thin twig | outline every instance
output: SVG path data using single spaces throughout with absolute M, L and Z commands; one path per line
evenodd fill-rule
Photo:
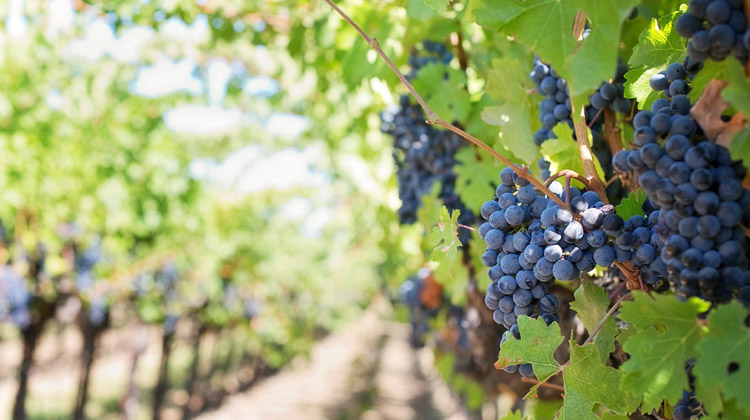
M 612 299 L 620 293 L 627 283 L 628 282 L 621 282 L 619 286 L 617 288 L 609 297 L 610 301 L 612 301 Z
M 589 129 L 593 126 L 602 112 L 602 110 L 598 110 L 598 111 L 588 124 L 589 125 L 587 125 Z
M 462 224 L 457 224 L 457 226 L 471 231 L 477 232 L 479 231 L 475 228 Z
M 566 197 L 565 201 L 568 206 L 570 205 L 571 197 L 570 189 L 571 185 L 571 178 L 570 174 L 565 176 L 566 181 L 565 186 Z
M 639 283 L 636 282 L 636 277 L 639 275 L 635 271 L 624 265 L 624 264 L 614 260 L 614 265 L 625 275 L 628 289 L 631 290 L 639 288 Z
M 514 171 L 518 176 L 527 180 L 543 193 L 563 208 L 569 208 L 553 193 L 540 181 L 533 177 L 531 174 L 500 154 L 494 149 L 475 137 L 467 133 L 461 129 L 443 120 L 431 109 L 417 92 L 412 85 L 395 66 L 382 49 L 377 39 L 369 37 L 351 18 L 330 0 L 325 0 L 340 16 L 359 32 L 365 40 L 387 64 L 409 91 L 411 95 L 415 98 L 427 116 L 427 123 L 440 126 L 453 132 L 489 153 Z
M 583 344 L 583 346 L 593 341 L 596 336 L 602 329 L 607 319 L 613 315 L 615 311 L 619 308 L 623 301 L 632 298 L 632 295 L 629 293 L 619 298 L 612 307 L 604 316 L 587 339 Z
M 556 384 L 545 382 L 541 382 L 534 378 L 521 377 L 522 382 L 534 384 L 544 387 L 552 389 L 557 390 L 564 393 L 565 392 L 565 388 L 563 386 Z
M 576 179 L 582 183 L 589 190 L 589 184 L 585 177 L 572 170 L 566 169 L 559 171 L 552 175 L 544 182 L 547 187 L 555 180 L 563 176 L 570 177 Z

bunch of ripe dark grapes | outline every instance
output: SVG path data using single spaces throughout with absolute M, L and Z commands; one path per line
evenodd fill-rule
M 747 17 L 743 9 L 744 5 L 743 0 L 690 0 L 688 12 L 679 17 L 675 24 L 675 28 L 679 35 L 690 40 L 687 47 L 687 52 L 690 58 L 697 62 L 702 62 L 709 58 L 715 61 L 722 61 L 731 54 L 743 63 L 748 60 L 748 51 L 750 51 L 750 31 L 747 31 Z
M 0 269 L 0 321 L 9 320 L 18 328 L 22 330 L 27 328 L 31 323 L 31 314 L 29 308 L 29 304 L 32 298 L 32 294 L 27 285 L 23 277 L 17 273 L 11 265 L 3 265 Z
M 399 295 L 400 299 L 407 307 L 409 314 L 409 319 L 411 327 L 410 344 L 414 347 L 422 347 L 424 344 L 424 337 L 429 331 L 429 321 L 437 315 L 440 306 L 429 306 L 423 301 L 422 296 L 423 291 L 427 286 L 425 281 L 430 275 L 426 269 L 421 269 L 418 273 L 408 278 L 399 288 Z
M 656 99 L 650 110 L 638 112 L 633 121 L 635 129 L 633 145 L 638 149 L 620 151 L 613 157 L 613 165 L 620 174 L 634 177 L 647 196 L 649 205 L 655 209 L 649 218 L 655 219 L 652 240 L 666 269 L 666 273 L 660 271 L 649 274 L 665 276 L 678 296 L 684 300 L 695 295 L 714 303 L 726 302 L 736 297 L 750 305 L 750 274 L 747 257 L 748 245 L 741 223 L 750 221 L 750 191 L 743 188 L 742 183 L 746 171 L 741 162 L 733 161 L 727 149 L 706 139 L 700 128 L 690 116 L 691 103 L 685 94 L 689 89 L 685 76 L 687 72 L 681 64 L 671 64 L 665 74 L 654 75 L 651 85 L 654 90 L 668 91 L 672 97 Z
M 610 267 L 616 262 L 627 262 L 638 268 L 651 269 L 657 258 L 656 249 L 650 242 L 652 221 L 638 216 L 625 221 L 615 213 L 614 206 L 605 204 L 594 191 L 581 192 L 576 186 L 565 189 L 556 181 L 551 183 L 549 189 L 564 202 L 569 201 L 571 209 L 563 208 L 537 191 L 533 185 L 508 167 L 500 172 L 501 184 L 496 190 L 494 199 L 483 204 L 480 213 L 486 221 L 479 228 L 479 233 L 488 246 L 482 257 L 483 263 L 490 268 L 488 273 L 491 283 L 488 287 L 485 304 L 493 313 L 494 321 L 508 329 L 501 338 L 501 347 L 509 333 L 519 339 L 517 317 L 524 315 L 543 318 L 548 325 L 558 320 L 556 313 L 558 302 L 556 298 L 548 289 L 556 280 L 571 281 L 594 269 L 596 265 Z M 530 365 L 506 367 L 510 373 L 518 369 L 523 376 L 534 376 Z
M 534 134 L 534 140 L 537 145 L 541 145 L 546 140 L 556 138 L 552 129 L 559 123 L 566 123 L 572 130 L 573 124 L 570 114 L 571 106 L 567 83 L 563 78 L 559 77 L 552 67 L 535 58 L 534 63 L 534 68 L 530 74 L 531 79 L 536 83 L 538 93 L 546 97 L 540 104 L 540 120 L 544 126 Z M 611 82 L 604 82 L 590 98 L 590 105 L 585 110 L 586 121 L 591 130 L 593 141 L 592 149 L 603 167 L 605 174 L 609 175 L 613 173 L 610 165 L 611 155 L 603 134 L 603 111 L 608 108 L 618 113 L 625 114 L 629 113 L 632 105 L 632 101 L 624 97 L 624 76 L 628 69 L 623 63 L 619 63 L 614 77 Z M 542 158 L 538 163 L 541 173 L 542 179 L 546 179 L 550 176 L 549 163 Z
M 399 194 L 402 204 L 398 212 L 401 224 L 411 224 L 417 220 L 417 211 L 424 195 L 429 194 L 435 182 L 441 182 L 440 197 L 450 212 L 455 209 L 461 210 L 459 224 L 473 224 L 474 217 L 471 211 L 463 205 L 455 190 L 455 182 L 456 176 L 453 170 L 455 163 L 455 154 L 463 144 L 463 140 L 456 134 L 446 130 L 439 130 L 426 123 L 426 116 L 419 105 L 411 103 L 409 96 L 405 95 L 400 98 L 400 105 L 381 114 L 381 131 L 393 137 L 393 156 L 397 166 Z M 413 79 L 422 66 L 432 63 L 447 64 L 452 58 L 445 45 L 425 40 L 422 45 L 426 55 L 414 51 L 409 61 L 413 67 L 407 77 Z M 462 243 L 466 243 L 470 236 L 468 231 L 462 229 L 459 235 Z

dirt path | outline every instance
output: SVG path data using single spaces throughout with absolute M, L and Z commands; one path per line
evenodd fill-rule
M 414 350 L 408 343 L 409 327 L 381 320 L 371 310 L 361 320 L 322 340 L 314 349 L 309 359 L 297 361 L 277 374 L 257 384 L 246 392 L 230 397 L 220 409 L 200 415 L 199 420 L 219 420 L 230 419 L 257 420 L 302 419 L 308 420 L 329 419 L 337 420 L 364 419 L 404 420 L 409 419 L 432 420 L 442 419 L 463 420 L 467 418 L 462 412 L 458 403 L 432 369 L 432 356 L 429 349 Z

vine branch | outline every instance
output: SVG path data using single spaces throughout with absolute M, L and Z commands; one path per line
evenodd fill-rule
M 381 48 L 377 39 L 370 37 L 342 10 L 331 0 L 325 0 L 339 15 L 355 29 L 386 63 L 417 101 L 428 117 L 427 123 L 440 126 L 451 131 L 484 150 L 502 162 L 512 170 L 520 177 L 526 179 L 540 191 L 546 195 L 562 208 L 570 209 L 558 196 L 553 193 L 540 181 L 535 178 L 523 168 L 503 156 L 491 147 L 477 138 L 467 133 L 461 129 L 443 120 L 433 111 L 430 108 L 412 85 L 396 67 Z

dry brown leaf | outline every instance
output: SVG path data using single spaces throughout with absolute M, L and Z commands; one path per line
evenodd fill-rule
M 724 122 L 721 118 L 722 113 L 727 109 L 729 105 L 721 96 L 721 91 L 728 85 L 727 81 L 714 79 L 710 81 L 703 94 L 695 104 L 691 110 L 691 115 L 698 123 L 709 140 L 725 147 L 729 147 L 734 135 L 747 125 L 747 119 L 743 113 L 739 112 L 734 115 L 729 122 Z

